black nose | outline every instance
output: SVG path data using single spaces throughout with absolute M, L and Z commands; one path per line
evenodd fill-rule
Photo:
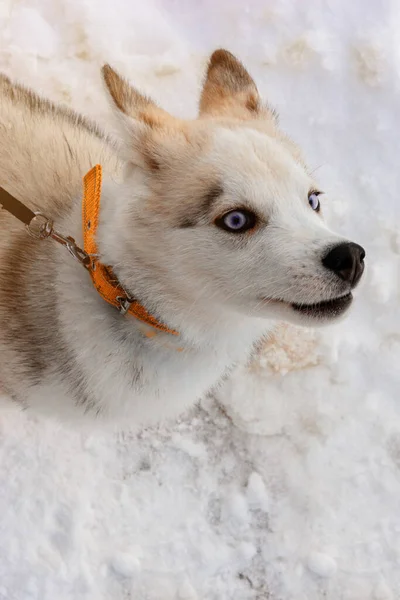
M 329 251 L 322 261 L 323 265 L 328 269 L 336 273 L 340 278 L 354 286 L 359 282 L 364 270 L 364 266 L 365 250 L 360 246 L 358 244 L 345 242 L 338 245 Z

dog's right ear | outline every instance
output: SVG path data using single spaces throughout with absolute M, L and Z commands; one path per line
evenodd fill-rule
M 243 120 L 258 119 L 275 120 L 276 116 L 274 112 L 262 103 L 257 87 L 253 79 L 243 65 L 235 56 L 225 49 L 217 49 L 211 56 L 209 60 L 200 101 L 200 117 L 220 117 L 237 118 Z

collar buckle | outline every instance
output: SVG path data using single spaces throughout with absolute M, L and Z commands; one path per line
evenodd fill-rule
M 119 312 L 121 315 L 125 315 L 129 310 L 131 306 L 134 302 L 134 299 L 129 297 L 117 296 L 116 299 L 118 303 L 119 307 L 118 308 Z

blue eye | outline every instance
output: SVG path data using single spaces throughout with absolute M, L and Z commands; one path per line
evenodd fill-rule
M 320 192 L 313 192 L 309 194 L 308 200 L 311 207 L 314 211 L 319 212 L 320 208 L 320 201 L 318 197 L 320 194 Z
M 246 226 L 247 220 L 247 216 L 242 212 L 238 211 L 234 211 L 227 214 L 224 218 L 224 223 L 228 228 L 236 231 L 241 229 Z
M 227 213 L 218 219 L 216 220 L 215 224 L 219 227 L 233 233 L 241 233 L 248 230 L 254 228 L 256 221 L 256 215 L 250 211 L 243 209 L 239 210 L 234 210 Z

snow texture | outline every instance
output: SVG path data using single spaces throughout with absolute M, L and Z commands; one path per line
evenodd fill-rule
M 250 367 L 238 369 L 216 399 L 208 399 L 173 426 L 144 431 L 139 434 L 114 434 L 102 431 L 80 432 L 6 408 L 0 414 L 0 600 L 398 600 L 400 596 L 400 201 L 399 137 L 400 131 L 400 4 L 389 0 L 309 0 L 300 3 L 289 0 L 100 0 L 2 0 L 0 4 L 0 69 L 45 94 L 112 126 L 111 115 L 98 73 L 103 62 L 109 62 L 176 115 L 194 116 L 206 57 L 215 47 L 225 46 L 238 55 L 252 72 L 264 97 L 279 109 L 282 126 L 302 147 L 327 196 L 326 211 L 333 227 L 367 247 L 368 269 L 352 314 L 343 324 L 315 332 L 283 327 Z

